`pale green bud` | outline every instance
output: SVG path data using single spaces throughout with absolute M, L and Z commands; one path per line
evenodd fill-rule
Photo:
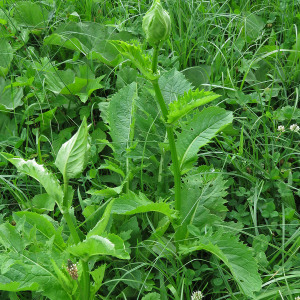
M 162 5 L 160 4 L 160 0 L 154 0 L 153 4 L 144 17 L 142 26 L 144 31 L 146 35 L 147 41 L 153 46 L 157 46 L 160 42 L 165 40 L 169 38 L 171 30 L 171 24 L 170 17 L 167 11 L 163 9 Z

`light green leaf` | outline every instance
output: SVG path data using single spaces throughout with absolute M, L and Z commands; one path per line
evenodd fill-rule
M 32 203 L 34 208 L 37 209 L 44 211 L 46 210 L 51 211 L 55 210 L 54 209 L 55 204 L 55 200 L 52 198 L 46 193 L 42 194 L 35 195 L 32 199 Z
M 171 102 L 169 106 L 168 121 L 168 123 L 173 123 L 189 113 L 189 112 L 197 107 L 201 106 L 210 102 L 221 96 L 212 92 L 208 92 L 203 90 L 199 91 L 198 89 L 194 91 L 190 90 L 182 96 L 179 97 L 178 100 Z
M 1 38 L 0 39 L 0 54 L 1 52 L 0 59 L 0 76 L 6 77 L 5 76 L 7 75 L 10 65 L 10 64 L 13 59 L 13 50 L 10 44 L 7 39 Z
M 154 211 L 159 212 L 171 218 L 174 212 L 167 203 L 155 203 L 149 200 L 145 195 L 141 193 L 138 195 L 130 191 L 128 194 L 123 195 L 117 199 L 116 198 L 112 207 L 111 213 L 118 214 L 131 215 L 139 213 L 142 213 Z
M 101 40 L 96 43 L 93 49 L 87 56 L 88 60 L 89 59 L 97 60 L 105 64 L 110 66 L 115 67 L 121 63 L 123 59 L 119 52 L 110 42 L 111 41 Z
M 128 253 L 126 252 L 124 243 L 122 239 L 118 236 L 114 234 L 107 234 L 109 235 L 102 236 L 96 235 L 88 237 L 85 241 L 81 242 L 76 245 L 70 246 L 68 249 L 69 253 L 77 257 L 79 257 L 87 261 L 90 257 L 97 256 L 104 256 L 108 255 L 122 259 L 129 259 L 130 257 Z
M 28 247 L 24 240 L 26 235 L 24 232 L 18 232 L 17 226 L 13 226 L 8 223 L 0 225 L 0 244 L 4 245 L 10 251 L 6 252 L 2 252 L 0 256 L 0 290 L 12 291 L 16 292 L 19 291 L 30 290 L 35 291 L 39 290 L 41 294 L 47 297 L 51 300 L 55 300 L 59 299 L 64 300 L 69 300 L 71 299 L 61 286 L 57 278 L 50 262 L 52 255 L 59 255 L 54 259 L 61 264 L 60 256 L 62 256 L 62 253 L 54 252 L 47 248 L 47 244 L 41 244 L 46 247 L 37 252 L 29 252 L 35 248 Z
M 41 3 L 36 3 L 29 1 L 20 1 L 15 4 L 14 17 L 14 19 L 21 25 L 23 25 L 32 29 L 44 29 L 46 26 L 46 22 L 48 18 L 48 13 Z
M 259 291 L 261 288 L 262 282 L 258 272 L 257 264 L 252 255 L 250 248 L 238 241 L 238 237 L 232 235 L 221 231 L 221 232 L 209 237 L 202 236 L 196 241 L 186 246 L 180 246 L 180 253 L 185 255 L 200 250 L 205 250 L 215 255 L 225 263 L 230 270 L 241 291 L 248 297 L 254 298 L 254 292 Z
M 15 220 L 17 223 L 19 219 L 25 216 L 26 218 L 26 222 L 28 222 L 31 226 L 35 226 L 38 232 L 47 240 L 54 236 L 54 244 L 57 248 L 61 250 L 61 251 L 66 248 L 66 246 L 61 235 L 61 234 L 53 225 L 48 219 L 49 217 L 48 216 L 39 214 L 34 212 L 21 211 L 19 212 L 15 212 L 14 214 Z
M 86 166 L 87 162 L 88 154 L 90 147 L 88 136 L 88 129 L 86 119 L 84 118 L 80 127 L 74 136 L 69 140 L 62 145 L 57 155 L 56 159 L 55 164 L 60 171 L 66 179 L 70 179 L 75 177 L 82 173 L 82 172 Z
M 69 36 L 62 34 L 54 33 L 48 37 L 44 39 L 44 45 L 55 45 L 64 47 L 71 50 L 78 51 L 82 52 L 82 53 L 86 54 L 88 51 L 87 47 L 82 43 L 75 37 L 67 37 Z
M 89 237 L 95 235 L 102 235 L 105 231 L 107 225 L 111 215 L 111 211 L 114 200 L 113 200 L 108 203 L 103 214 L 101 218 L 97 223 L 94 228 L 89 231 L 87 235 L 87 237 Z
M 220 131 L 233 121 L 232 111 L 230 112 L 218 107 L 210 107 L 205 109 L 200 112 L 199 111 L 181 127 L 181 131 L 178 135 L 177 141 L 176 142 L 177 150 L 181 172 L 184 173 L 188 171 L 193 165 L 197 159 L 197 154 L 200 148 L 209 143 L 212 138 Z
M 150 58 L 143 53 L 141 47 L 138 45 L 129 44 L 123 41 L 116 40 L 114 41 L 110 41 L 111 44 L 114 45 L 121 55 L 125 58 L 129 59 L 136 68 L 138 68 L 141 73 L 149 80 L 154 80 L 158 79 L 159 75 L 157 74 L 153 74 L 152 69 L 152 63 Z
M 135 101 L 137 97 L 137 83 L 133 83 L 118 91 L 112 98 L 109 105 L 108 112 L 108 118 L 110 129 L 110 134 L 113 142 L 113 146 L 115 150 L 115 153 L 119 161 L 124 161 L 124 155 L 129 147 L 130 148 L 133 136 L 134 126 L 134 117 Z
M 54 33 L 48 37 L 44 39 L 44 45 L 56 45 L 60 47 L 64 47 L 75 51 L 79 51 L 86 55 L 91 51 L 93 47 L 99 40 L 103 40 L 107 38 L 109 34 L 109 28 L 101 24 L 94 22 L 71 22 L 67 23 L 64 23 L 57 27 Z
M 21 158 L 13 156 L 7 153 L 1 153 L 1 155 L 14 165 L 15 165 L 19 172 L 21 172 L 32 177 L 41 183 L 41 184 L 45 189 L 48 194 L 52 197 L 61 208 L 63 200 L 63 191 L 56 176 L 53 174 L 42 165 L 37 164 L 35 160 L 25 160 Z
M 203 64 L 199 64 L 201 65 L 193 66 L 181 71 L 184 75 L 188 81 L 192 83 L 194 87 L 199 88 L 204 84 L 208 84 L 209 82 L 210 76 L 212 71 L 210 66 Z
M 21 87 L 13 87 L 11 86 L 9 81 L 4 82 L 6 81 L 4 79 L 0 77 L 0 110 L 5 110 L 3 111 L 9 110 L 13 110 L 18 107 L 23 105 L 22 96 L 23 98 L 23 88 Z
M 88 194 L 102 196 L 107 198 L 112 197 L 114 197 L 118 195 L 122 192 L 123 188 L 123 184 L 120 184 L 122 185 L 113 188 L 109 187 L 99 190 L 92 189 L 87 192 Z
M 188 236 L 188 227 L 192 225 L 196 227 L 200 234 L 204 233 L 206 228 L 210 228 L 221 223 L 225 217 L 227 209 L 224 205 L 226 202 L 225 198 L 227 194 L 226 189 L 226 182 L 220 173 L 216 172 L 211 167 L 205 166 L 201 166 L 194 174 L 187 175 L 183 179 L 181 194 L 183 200 L 180 209 L 180 216 L 182 221 L 181 225 L 177 230 L 177 236 L 181 239 L 186 239 Z
M 159 294 L 155 292 L 151 293 L 150 293 L 143 297 L 142 300 L 159 300 L 161 299 L 160 294 Z
M 165 101 L 168 106 L 171 102 L 176 101 L 179 96 L 183 95 L 189 91 L 192 87 L 191 83 L 187 81 L 184 75 L 180 72 L 175 69 L 173 69 L 163 74 L 159 79 L 159 85 L 161 88 L 162 93 Z
M 95 295 L 100 288 L 101 287 L 105 272 L 106 266 L 106 264 L 104 264 L 99 267 L 91 272 L 90 272 L 93 278 L 94 282 L 94 283 L 91 287 L 91 294 L 90 299 L 93 300 Z

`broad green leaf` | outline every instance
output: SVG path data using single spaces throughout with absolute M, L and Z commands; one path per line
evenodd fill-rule
M 197 107 L 201 106 L 210 102 L 221 96 L 211 92 L 207 92 L 203 90 L 199 91 L 198 89 L 194 91 L 191 90 L 186 93 L 184 93 L 184 95 L 179 97 L 178 100 L 171 102 L 169 106 L 168 121 L 168 123 L 173 123 L 189 113 L 192 110 Z
M 18 1 L 15 6 L 14 13 L 14 19 L 21 25 L 23 25 L 32 29 L 36 29 L 36 30 L 45 28 L 47 24 L 46 24 L 48 17 L 48 13 L 41 3 L 36 3 L 29 1 Z
M 2 136 L 4 140 L 5 139 L 9 136 L 13 135 L 13 130 L 14 132 L 15 126 L 13 120 L 10 119 L 9 115 L 2 112 L 0 112 L 0 141 L 2 140 Z
M 177 237 L 181 239 L 186 239 L 188 235 L 187 227 L 191 225 L 195 226 L 200 233 L 203 233 L 207 227 L 211 228 L 212 226 L 220 224 L 224 220 L 227 209 L 224 205 L 226 202 L 224 198 L 227 195 L 225 183 L 227 182 L 223 180 L 222 175 L 215 171 L 211 168 L 206 166 L 202 166 L 192 175 L 188 175 L 184 177 L 182 185 L 181 196 L 183 200 L 180 209 L 181 226 L 177 230 Z
M 90 272 L 93 278 L 94 282 L 94 283 L 91 287 L 91 293 L 90 300 L 94 300 L 94 297 L 97 292 L 100 288 L 101 287 L 105 272 L 106 266 L 106 264 L 104 264 L 99 267 L 91 272 Z
M 109 187 L 99 190 L 92 189 L 87 192 L 88 194 L 102 196 L 107 198 L 116 196 L 120 194 L 122 192 L 123 188 L 123 183 L 122 185 L 112 188 Z
M 73 245 L 68 248 L 69 253 L 77 257 L 79 257 L 87 261 L 90 258 L 94 256 L 100 256 L 98 255 L 104 256 L 108 255 L 122 259 L 129 259 L 130 257 L 128 253 L 126 252 L 124 243 L 122 239 L 118 236 L 114 234 L 109 234 L 102 236 L 97 235 L 89 236 L 85 241 L 81 242 L 76 245 Z
M 75 78 L 75 73 L 70 69 L 66 69 L 68 70 L 53 70 L 53 72 L 49 72 L 45 73 L 45 81 L 47 89 L 48 89 L 53 92 L 53 93 L 58 94 L 66 87 L 74 82 Z
M 56 229 L 55 228 L 52 223 L 48 220 L 51 217 L 33 212 L 21 211 L 19 212 L 15 212 L 14 214 L 16 223 L 21 218 L 25 216 L 26 218 L 26 222 L 27 222 L 32 225 L 30 226 L 35 226 L 38 232 L 47 240 L 48 240 L 54 236 L 54 245 L 59 249 L 62 251 L 66 246 L 64 242 L 60 232 Z
M 62 209 L 63 195 L 63 191 L 56 176 L 48 170 L 42 165 L 37 164 L 35 160 L 25 160 L 21 158 L 13 156 L 7 153 L 1 153 L 1 155 L 14 165 L 18 170 L 18 171 L 23 173 L 32 177 L 41 183 L 41 184 L 45 189 L 49 196 L 51 196 Z
M 171 218 L 174 212 L 167 203 L 155 203 L 149 200 L 146 196 L 141 193 L 138 195 L 132 192 L 127 193 L 129 194 L 125 194 L 115 200 L 112 208 L 111 213 L 118 214 L 131 215 L 139 213 L 142 213 L 154 211 L 159 212 Z
M 97 77 L 96 79 L 94 74 L 90 69 L 88 74 L 81 74 L 82 68 L 77 72 L 80 74 L 75 74 L 71 69 L 63 70 L 56 70 L 54 69 L 49 72 L 45 73 L 45 80 L 47 89 L 51 91 L 56 94 L 71 95 L 78 95 L 82 102 L 86 102 L 88 98 L 94 91 L 103 87 L 100 83 L 104 76 Z
M 111 211 L 114 200 L 112 200 L 106 207 L 104 212 L 101 218 L 98 222 L 93 229 L 88 232 L 87 237 L 89 237 L 95 235 L 102 235 L 105 231 L 107 225 L 111 215 Z
M 86 54 L 88 51 L 87 47 L 76 38 L 74 37 L 67 37 L 69 36 L 62 34 L 54 33 L 48 37 L 44 39 L 44 45 L 55 45 L 64 47 L 71 50 L 78 51 L 82 52 L 82 53 Z
M 3 111 L 9 110 L 13 110 L 18 107 L 23 105 L 22 96 L 23 98 L 23 88 L 21 87 L 15 87 L 11 86 L 9 81 L 4 82 L 6 81 L 4 79 L 0 77 L 0 110 L 5 110 Z
M 71 50 L 79 51 L 86 55 L 91 51 L 95 43 L 99 40 L 104 40 L 108 37 L 109 33 L 109 28 L 101 24 L 94 22 L 77 23 L 74 22 L 64 23 L 57 27 L 54 33 L 48 37 L 44 39 L 44 45 L 55 45 L 67 48 Z
M 200 65 L 194 66 L 186 69 L 182 71 L 182 72 L 188 81 L 192 83 L 195 88 L 199 88 L 204 84 L 208 84 L 209 82 L 210 77 L 211 73 L 211 66 L 205 65 L 206 64 L 202 64 Z
M 161 299 L 160 294 L 159 294 L 155 292 L 151 293 L 150 293 L 143 297 L 142 300 L 159 300 Z
M 54 209 L 55 204 L 55 200 L 46 193 L 42 194 L 36 195 L 32 198 L 32 203 L 34 207 L 34 208 L 39 209 L 53 211 Z
M 69 140 L 62 145 L 57 155 L 56 159 L 55 164 L 60 171 L 66 179 L 70 179 L 75 177 L 82 173 L 82 172 L 86 166 L 87 162 L 88 154 L 90 147 L 88 136 L 88 129 L 86 119 L 84 118 L 81 125 L 75 135 Z
M 176 142 L 177 150 L 181 172 L 184 173 L 190 169 L 197 160 L 197 154 L 200 148 L 209 143 L 211 139 L 215 137 L 215 135 L 229 124 L 231 123 L 233 119 L 232 112 L 230 112 L 218 107 L 211 107 L 204 109 L 200 113 L 199 111 L 191 118 L 185 123 L 182 126 Z
M 119 70 L 117 74 L 117 78 L 116 85 L 117 89 L 120 89 L 127 85 L 137 81 L 138 73 L 138 71 L 128 66 L 124 67 L 120 70 Z
M 89 59 L 97 60 L 105 64 L 110 66 L 115 67 L 121 63 L 123 59 L 119 52 L 110 42 L 110 41 L 105 40 L 101 40 L 96 43 L 96 44 L 93 49 L 87 56 L 88 60 Z
M 123 41 L 110 41 L 111 44 L 114 45 L 121 55 L 125 58 L 129 59 L 136 68 L 138 68 L 141 73 L 149 80 L 154 80 L 158 79 L 159 74 L 153 74 L 152 70 L 152 66 L 151 59 L 143 53 L 141 47 L 138 45 L 129 44 Z
M 18 232 L 17 226 L 13 226 L 8 223 L 0 225 L 0 244 L 1 244 L 10 251 L 6 252 L 2 252 L 0 256 L 0 290 L 13 291 L 15 292 L 29 290 L 35 291 L 39 290 L 41 294 L 47 297 L 51 300 L 56 300 L 58 299 L 67 300 L 71 299 L 60 284 L 53 269 L 50 261 L 52 256 L 54 255 L 56 261 L 61 264 L 60 256 L 63 254 L 59 252 L 54 252 L 49 248 L 49 243 L 45 244 L 40 244 L 40 247 L 46 247 L 35 252 L 30 252 L 30 250 L 35 250 L 36 247 L 27 247 L 28 243 L 32 243 L 34 241 L 24 242 L 26 234 L 23 232 Z
M 6 249 L 10 249 L 16 252 L 21 253 L 25 247 L 27 245 L 25 240 L 24 239 L 20 239 L 20 236 L 15 227 L 8 223 L 3 223 L 5 224 L 0 225 L 0 244 L 4 246 Z
M 10 65 L 10 64 L 13 59 L 13 50 L 10 44 L 7 39 L 1 38 L 0 39 L 0 78 L 1 76 L 5 77 L 7 75 Z M 0 98 L 1 100 L 1 96 Z
M 134 119 L 135 101 L 137 97 L 137 83 L 133 83 L 118 91 L 112 98 L 109 105 L 108 112 L 108 118 L 110 129 L 110 133 L 115 151 L 115 154 L 119 161 L 124 161 L 124 155 L 126 154 L 126 150 L 130 148 L 134 130 Z
M 46 112 L 40 114 L 35 120 L 35 122 L 40 122 L 40 132 L 44 133 L 43 132 L 50 129 L 51 125 L 51 121 L 53 120 L 57 107 L 54 108 L 54 109 L 46 111 Z
M 225 263 L 230 270 L 241 291 L 248 297 L 254 299 L 254 292 L 259 291 L 261 288 L 262 282 L 258 272 L 257 264 L 252 255 L 250 248 L 238 241 L 238 237 L 232 235 L 222 231 L 209 237 L 202 236 L 196 241 L 185 246 L 180 246 L 180 253 L 185 255 L 200 250 L 205 250 L 215 255 Z
M 179 96 L 183 95 L 189 91 L 192 87 L 191 83 L 187 81 L 183 74 L 175 69 L 173 69 L 163 74 L 159 79 L 159 85 L 161 89 L 165 101 L 168 106 L 171 102 L 176 101 Z
M 250 43 L 255 40 L 259 37 L 265 25 L 265 22 L 261 16 L 249 12 L 246 15 L 242 20 L 240 24 L 240 25 L 243 29 L 243 33 L 245 36 L 246 40 Z

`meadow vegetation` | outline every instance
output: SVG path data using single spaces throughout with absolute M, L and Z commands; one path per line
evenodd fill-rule
M 156 5 L 161 5 L 153 18 L 152 0 L 40 0 L 34 1 L 0 0 L 0 299 L 81 300 L 108 299 L 174 300 L 227 299 L 300 299 L 300 166 L 299 162 L 300 122 L 299 96 L 300 82 L 300 0 L 155 0 Z

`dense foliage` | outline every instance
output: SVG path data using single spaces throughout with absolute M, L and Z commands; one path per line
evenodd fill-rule
M 56 0 L 32 1 L 0 0 L 0 299 L 71 299 L 75 300 L 112 299 L 175 300 L 186 299 L 300 299 L 300 223 L 299 218 L 300 178 L 299 151 L 300 123 L 299 95 L 300 81 L 300 0 L 245 0 L 217 1 L 168 0 L 142 1 Z

